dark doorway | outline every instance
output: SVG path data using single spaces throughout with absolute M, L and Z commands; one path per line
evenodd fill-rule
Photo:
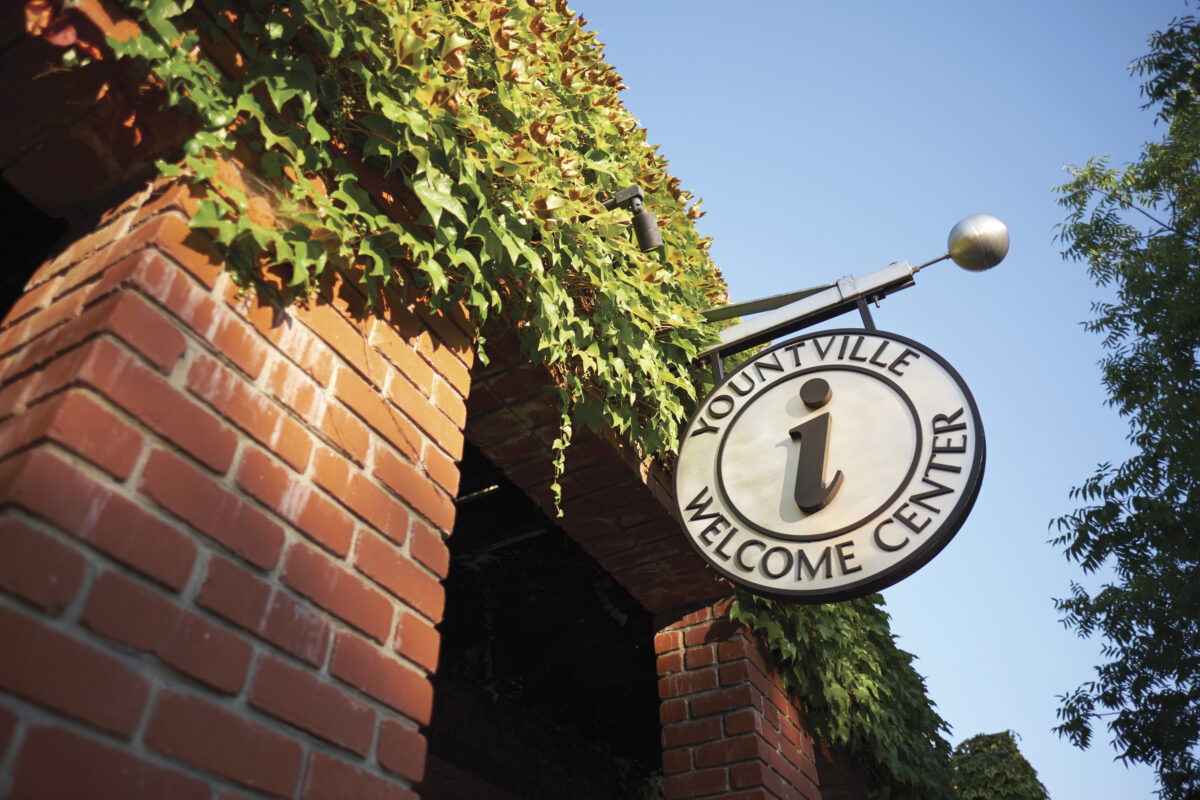
M 661 797 L 661 751 L 652 616 L 477 450 L 468 444 L 463 459 L 457 522 L 450 543 L 453 564 L 446 582 L 447 600 L 432 722 L 429 732 L 430 755 L 421 793 L 428 800 L 562 797 L 583 800 L 624 800 Z
M 0 206 L 3 210 L 0 227 L 7 248 L 0 274 L 0 320 L 4 319 L 23 291 L 33 272 L 57 250 L 69 226 L 66 220 L 47 216 L 27 200 L 4 180 L 0 180 Z

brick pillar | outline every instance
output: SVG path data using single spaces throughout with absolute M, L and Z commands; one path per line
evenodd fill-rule
M 222 266 L 185 222 L 190 200 L 180 188 L 140 194 L 36 273 L 0 332 L 0 797 L 234 798 L 242 790 L 284 798 L 411 798 L 425 768 L 424 726 L 429 722 L 448 554 L 444 539 L 452 528 L 473 345 L 462 313 L 438 315 L 392 297 L 387 321 L 366 318 L 354 287 L 330 283 L 319 302 L 278 313 L 241 298 Z
M 726 618 L 729 598 L 684 615 L 660 614 L 655 642 L 659 679 L 667 800 L 686 798 L 735 798 L 739 800 L 820 800 L 812 741 L 803 728 L 795 701 L 783 690 L 777 674 L 770 668 L 756 639 Z

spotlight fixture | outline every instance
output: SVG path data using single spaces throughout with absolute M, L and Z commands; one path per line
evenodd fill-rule
M 663 243 L 654 214 L 647 209 L 644 204 L 644 195 L 640 186 L 635 185 L 619 190 L 609 199 L 603 202 L 604 207 L 610 211 L 619 206 L 628 208 L 633 214 L 632 222 L 639 246 L 642 251 L 651 251 L 662 247 Z

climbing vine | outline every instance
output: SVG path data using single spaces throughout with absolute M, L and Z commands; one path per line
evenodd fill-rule
M 961 800 L 1048 800 L 1048 795 L 1035 770 L 1020 752 L 1013 731 L 1004 731 L 993 734 L 979 734 L 964 741 L 955 748 L 951 761 L 956 789 Z
M 877 798 L 934 800 L 954 798 L 950 767 L 950 747 L 943 735 L 950 730 L 928 699 L 924 680 L 912 666 L 913 655 L 897 648 L 880 595 L 827 605 L 800 605 L 773 601 L 740 591 L 730 609 L 730 616 L 759 635 L 772 652 L 785 689 L 806 702 L 806 723 L 816 739 L 847 754 L 855 771 Z
M 708 335 L 696 311 L 722 301 L 726 288 L 692 222 L 702 214 L 617 97 L 623 84 L 583 21 L 560 0 L 450 0 L 446 2 L 327 0 L 221 2 L 126 0 L 142 27 L 142 35 L 113 45 L 119 56 L 140 60 L 163 85 L 170 102 L 198 121 L 182 164 L 163 167 L 198 184 L 205 195 L 192 224 L 211 233 L 240 282 L 281 301 L 310 297 L 333 271 L 358 285 L 376 310 L 391 293 L 426 297 L 435 308 L 461 302 L 479 327 L 501 312 L 521 334 L 524 355 L 550 367 L 563 423 L 559 460 L 575 426 L 615 429 L 650 453 L 667 451 L 704 375 L 694 358 Z M 605 210 L 602 200 L 630 184 L 640 184 L 659 223 L 664 248 L 644 254 L 631 239 L 628 210 Z M 230 163 L 247 168 L 238 180 L 228 180 Z

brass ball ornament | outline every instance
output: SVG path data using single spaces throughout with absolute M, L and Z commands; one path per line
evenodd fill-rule
M 1009 248 L 1009 235 L 1007 227 L 996 217 L 985 214 L 975 214 L 961 220 L 951 229 L 948 239 L 948 252 L 951 259 L 959 266 L 966 270 L 975 272 L 987 270 L 999 264 L 1005 257 Z

